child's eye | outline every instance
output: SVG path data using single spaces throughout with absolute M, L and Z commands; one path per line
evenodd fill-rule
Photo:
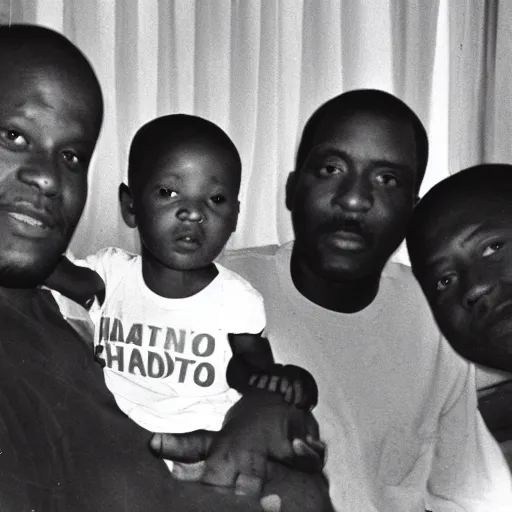
M 22 134 L 15 130 L 11 130 L 1 129 L 0 132 L 0 138 L 8 143 L 12 146 L 14 146 L 18 148 L 22 148 L 28 146 L 28 141 Z
M 319 176 L 324 177 L 328 177 L 341 174 L 343 171 L 341 167 L 340 166 L 328 164 L 321 167 L 318 171 Z
M 497 241 L 488 245 L 484 250 L 482 254 L 483 257 L 487 257 L 495 253 L 501 249 L 505 244 L 501 241 Z
M 376 178 L 378 182 L 379 183 L 387 187 L 395 188 L 399 186 L 400 183 L 397 178 L 392 174 L 388 173 L 384 173 L 379 175 Z
M 222 204 L 226 202 L 226 197 L 222 195 L 215 195 L 211 197 L 212 202 L 216 204 Z
M 164 187 L 160 187 L 158 192 L 161 197 L 166 198 L 172 198 L 177 196 L 177 192 L 175 190 L 168 188 Z
M 445 291 L 450 285 L 453 281 L 453 277 L 451 276 L 442 276 L 436 283 L 436 291 L 439 292 Z

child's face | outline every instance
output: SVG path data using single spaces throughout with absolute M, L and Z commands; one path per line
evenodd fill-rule
M 387 260 L 403 239 L 415 200 L 415 185 L 417 176 L 416 149 L 412 125 L 372 114 L 360 112 L 325 124 L 316 137 L 316 142 L 305 162 L 304 168 L 296 171 L 291 177 L 289 190 L 288 205 L 291 210 L 297 248 L 306 259 L 310 268 L 336 279 L 357 279 L 380 271 Z
M 436 320 L 443 334 L 460 354 L 469 359 L 482 364 L 504 370 L 512 371 L 512 208 L 508 199 L 499 197 L 483 198 L 475 195 L 471 198 L 456 198 L 439 205 L 438 221 L 428 228 L 422 237 L 422 255 L 414 265 L 414 271 L 429 302 Z
M 67 247 L 83 209 L 87 192 L 87 171 L 99 129 L 99 110 L 95 110 L 94 95 L 84 88 L 79 78 L 57 65 L 32 66 L 22 63 L 10 66 L 10 72 L 0 77 L 0 230 L 2 241 L 0 249 L 0 271 L 5 279 L 17 279 L 17 283 L 37 283 L 44 279 Z
M 211 264 L 221 251 L 236 227 L 239 205 L 237 197 L 239 186 L 239 172 L 234 158 L 228 151 L 203 140 L 186 142 L 176 145 L 158 159 L 151 170 L 146 170 L 151 175 L 139 191 L 133 190 L 135 217 L 143 245 L 143 254 L 156 260 L 165 267 L 175 270 L 194 270 L 204 268 Z

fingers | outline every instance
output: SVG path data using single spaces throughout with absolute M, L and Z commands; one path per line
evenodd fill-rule
M 294 439 L 292 442 L 293 453 L 297 456 L 314 457 L 314 458 L 318 457 L 323 463 L 326 458 L 326 444 L 320 440 L 314 439 L 310 436 L 307 436 L 306 440 L 300 439 Z
M 281 512 L 281 498 L 277 495 L 273 494 L 264 497 L 260 500 L 260 504 L 262 508 L 263 512 Z
M 294 454 L 294 460 L 293 465 L 298 469 L 308 472 L 316 472 L 321 471 L 324 465 L 324 458 L 325 448 L 317 446 L 311 446 L 302 439 L 294 439 L 292 442 L 292 446 Z
M 293 394 L 294 390 L 292 385 L 289 385 L 284 395 L 284 399 L 287 403 L 291 404 L 293 401 Z
M 277 392 L 280 380 L 280 377 L 276 375 L 272 375 L 270 378 L 270 380 L 268 386 L 268 390 L 272 392 Z
M 262 479 L 255 476 L 251 475 L 240 474 L 237 478 L 235 484 L 235 494 L 239 495 L 254 496 L 260 496 L 263 488 L 263 483 Z
M 215 433 L 205 430 L 198 430 L 193 432 L 181 434 L 154 434 L 150 441 L 150 448 L 158 457 L 183 462 L 197 462 L 205 459 L 209 449 L 213 441 Z
M 286 376 L 282 376 L 284 377 L 281 377 L 281 381 L 279 389 L 280 393 L 284 395 L 286 394 L 290 386 L 290 382 Z
M 236 495 L 260 496 L 267 476 L 267 459 L 261 454 L 247 450 L 240 450 L 234 454 L 214 453 L 210 454 L 206 462 L 206 466 L 202 481 L 208 484 L 217 486 L 234 487 Z

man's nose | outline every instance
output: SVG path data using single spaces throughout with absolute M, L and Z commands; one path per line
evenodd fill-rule
M 345 211 L 352 212 L 366 212 L 373 206 L 373 197 L 371 183 L 363 176 L 356 176 L 348 177 L 340 184 L 336 197 L 336 203 L 340 205 Z
M 469 310 L 473 309 L 478 304 L 485 300 L 493 291 L 496 285 L 495 281 L 491 277 L 488 272 L 479 271 L 475 270 L 472 274 L 465 276 L 465 286 L 462 299 L 464 307 Z
M 204 219 L 204 212 L 202 206 L 199 201 L 185 201 L 177 208 L 176 215 L 179 220 L 185 222 L 185 221 L 192 222 L 202 223 Z
M 24 183 L 36 188 L 43 194 L 48 197 L 54 197 L 60 195 L 61 191 L 61 177 L 57 162 L 55 162 L 51 155 L 44 154 L 32 157 L 22 165 L 18 171 L 18 179 Z

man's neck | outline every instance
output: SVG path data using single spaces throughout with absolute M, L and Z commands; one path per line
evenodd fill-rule
M 316 274 L 302 261 L 298 258 L 296 254 L 292 253 L 290 270 L 293 283 L 299 292 L 309 300 L 319 306 L 332 311 L 349 314 L 361 311 L 371 304 L 378 293 L 381 273 L 354 280 L 335 281 Z

